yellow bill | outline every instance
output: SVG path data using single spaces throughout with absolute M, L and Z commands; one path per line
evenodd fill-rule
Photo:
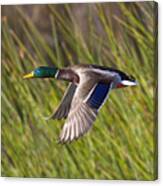
M 32 72 L 23 76 L 23 79 L 33 78 L 34 76 L 34 72 Z

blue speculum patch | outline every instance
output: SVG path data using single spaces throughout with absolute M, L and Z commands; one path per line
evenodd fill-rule
M 93 108 L 97 109 L 101 108 L 100 107 L 103 103 L 108 93 L 110 88 L 110 84 L 98 83 L 94 90 L 93 91 L 93 92 L 90 97 L 87 101 L 87 104 Z

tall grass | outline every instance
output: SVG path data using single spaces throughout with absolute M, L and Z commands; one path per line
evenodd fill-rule
M 156 54 L 156 40 L 157 36 L 155 19 L 156 15 L 156 3 L 152 2 L 144 3 L 116 3 L 115 7 L 120 11 L 120 15 L 112 13 L 108 14 L 107 8 L 114 4 L 95 4 L 75 5 L 71 4 L 59 5 L 48 5 L 50 25 L 50 35 L 51 41 L 49 44 L 41 32 L 26 13 L 17 5 L 16 10 L 19 16 L 19 25 L 22 35 L 16 31 L 16 27 L 11 26 L 8 17 L 2 16 L 2 176 L 70 178 L 115 179 L 125 179 L 152 180 L 157 178 L 157 154 L 156 150 L 157 144 L 155 116 L 155 103 L 154 99 L 156 94 L 157 78 L 155 78 L 154 73 Z M 136 87 L 117 90 L 112 91 L 108 100 L 101 110 L 99 115 L 91 131 L 81 139 L 70 144 L 60 145 L 56 143 L 59 133 L 64 122 L 55 120 L 45 121 L 43 117 L 50 114 L 59 103 L 67 85 L 63 82 L 59 82 L 50 79 L 42 80 L 38 79 L 26 81 L 22 79 L 23 75 L 38 66 L 45 65 L 54 65 L 61 67 L 80 62 L 90 64 L 96 64 L 115 67 L 135 76 L 140 85 Z M 83 7 L 87 10 L 86 15 L 82 23 L 78 20 L 73 11 L 75 7 Z M 82 25 L 87 21 L 87 34 L 85 34 Z M 7 7 L 12 10 L 13 7 Z M 96 29 L 99 24 L 99 30 Z

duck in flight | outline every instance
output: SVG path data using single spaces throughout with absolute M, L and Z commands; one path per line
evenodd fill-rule
M 80 137 L 84 134 L 91 128 L 93 124 L 96 119 L 98 113 L 102 106 L 105 102 L 108 96 L 109 92 L 113 89 L 125 87 L 130 86 L 134 86 L 137 84 L 135 78 L 126 74 L 119 70 L 107 67 L 99 66 L 95 65 L 77 64 L 79 65 L 75 65 L 61 69 L 54 67 L 39 67 L 30 73 L 24 76 L 24 79 L 29 78 L 54 78 L 58 80 L 64 80 L 69 82 L 69 85 L 62 99 L 60 104 L 51 116 L 48 117 L 48 119 L 56 119 L 61 120 L 59 119 L 67 118 L 59 137 L 59 142 L 62 143 L 70 142 Z

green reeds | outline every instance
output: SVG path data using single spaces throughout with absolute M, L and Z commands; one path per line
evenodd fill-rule
M 40 31 L 29 17 L 24 13 L 20 7 L 16 8 L 20 20 L 20 24 L 23 37 L 11 26 L 8 18 L 2 16 L 2 176 L 42 177 L 65 178 L 85 178 L 108 179 L 126 179 L 149 180 L 156 179 L 156 167 L 157 162 L 155 158 L 156 141 L 155 134 L 156 125 L 154 121 L 154 102 L 156 79 L 154 79 L 155 51 L 154 19 L 155 13 L 153 8 L 157 5 L 153 2 L 127 4 L 123 3 L 116 3 L 116 8 L 120 11 L 120 15 L 113 14 L 112 17 L 108 16 L 107 11 L 107 4 L 88 4 L 78 6 L 84 6 L 87 11 L 87 15 L 84 21 L 88 23 L 87 34 L 83 33 L 83 30 L 73 11 L 73 4 L 61 5 L 49 5 L 48 7 L 50 26 L 49 31 L 52 42 L 49 44 Z M 60 101 L 67 84 L 53 80 L 42 80 L 38 79 L 26 81 L 21 78 L 24 74 L 32 70 L 37 66 L 44 65 L 54 65 L 61 67 L 80 62 L 89 64 L 91 63 L 108 66 L 112 66 L 131 74 L 136 78 L 139 83 L 138 87 L 134 87 L 112 91 L 108 100 L 102 109 L 91 131 L 81 139 L 70 144 L 60 145 L 56 143 L 58 137 L 64 121 L 45 121 L 43 117 L 50 114 Z M 100 25 L 101 35 L 97 30 L 96 21 Z M 118 34 L 115 29 L 116 23 L 121 30 Z M 140 19 L 139 13 L 146 22 L 146 24 Z M 57 6 L 62 6 L 62 14 Z

